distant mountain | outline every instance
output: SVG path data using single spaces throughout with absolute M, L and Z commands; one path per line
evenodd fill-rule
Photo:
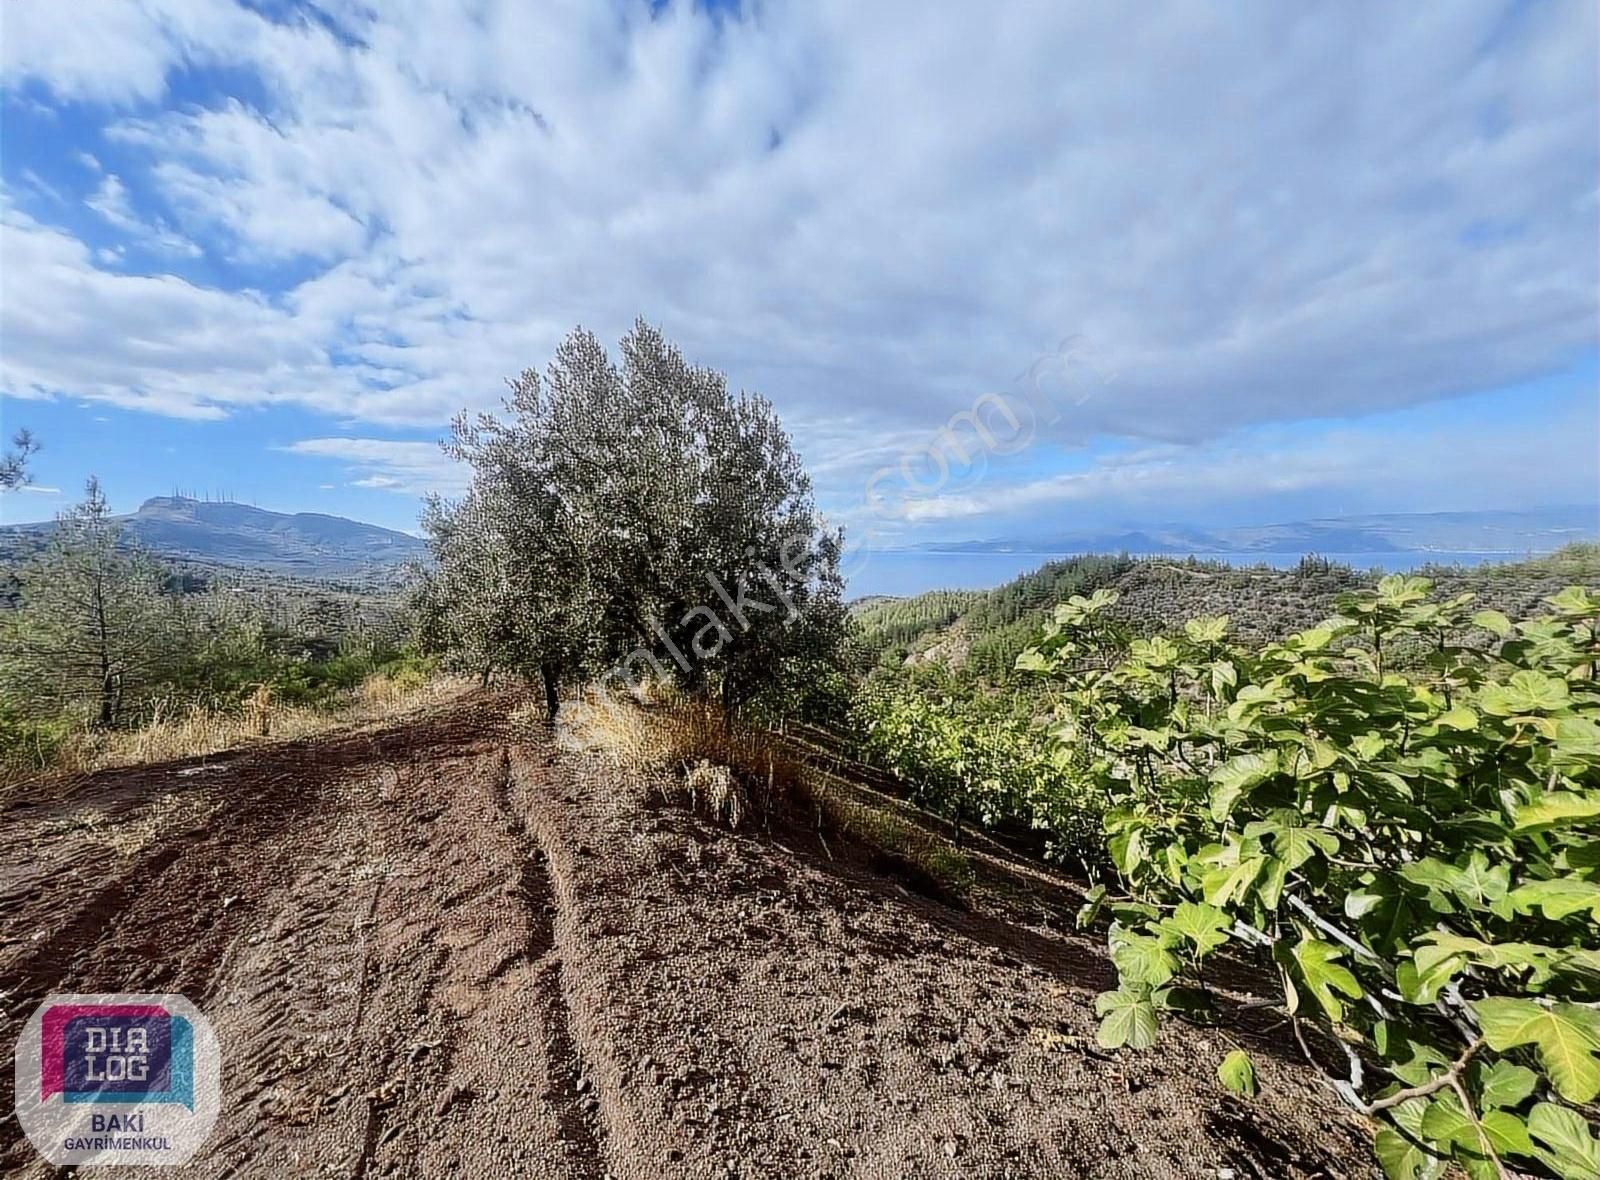
M 1549 553 L 1570 542 L 1600 539 L 1600 509 L 1593 506 L 1565 506 L 1525 511 L 1484 511 L 1350 516 L 1235 528 L 1214 529 L 1176 524 L 1077 532 L 1037 541 L 1008 539 L 926 544 L 913 547 L 922 552 L 998 553 L 1016 552 L 1251 555 L 1266 553 L 1313 553 L 1335 557 L 1352 554 L 1415 553 L 1524 555 Z
M 199 501 L 182 497 L 157 497 L 145 501 L 135 513 L 117 517 L 127 541 L 172 559 L 263 569 L 311 577 L 336 577 L 366 573 L 426 555 L 425 542 L 408 534 L 341 517 L 315 513 L 279 513 L 239 503 Z M 0 527 L 0 553 L 17 550 L 20 543 L 49 536 L 53 522 Z

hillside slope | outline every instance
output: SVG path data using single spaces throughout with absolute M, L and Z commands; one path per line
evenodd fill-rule
M 505 726 L 507 699 L 484 695 L 404 726 L 94 776 L 13 802 L 0 829 L 0 1031 L 7 1039 L 45 993 L 142 988 L 186 993 L 212 1020 L 228 1055 L 223 1109 L 211 1141 L 185 1175 L 270 1175 L 690 1178 L 1106 1177 L 1371 1177 L 1369 1135 L 1247 1005 L 1254 981 L 1220 981 L 1240 1002 L 1227 1036 L 1252 1046 L 1264 1092 L 1249 1103 L 1224 1093 L 1214 1074 L 1227 1045 L 1217 1030 L 1174 1027 L 1159 1054 L 1105 1054 L 1095 1046 L 1094 995 L 1112 979 L 1099 934 L 1074 929 L 1079 887 L 1032 865 L 1026 891 L 979 893 L 962 909 L 919 895 L 835 833 L 825 847 L 804 823 L 731 833 L 653 799 L 614 769 Z M 0 1172 L 44 1177 L 13 1122 L 0 1130 Z
M 1292 570 L 1182 559 L 1090 555 L 1051 562 L 990 591 L 935 591 L 905 599 L 877 598 L 851 607 L 868 648 L 890 665 L 933 661 L 989 678 L 1005 677 L 1024 648 L 1035 642 L 1052 608 L 1072 595 L 1108 588 L 1119 593 L 1115 615 L 1143 631 L 1173 629 L 1186 619 L 1207 615 L 1229 615 L 1234 635 L 1250 645 L 1272 640 L 1311 626 L 1330 615 L 1340 594 L 1376 582 L 1378 574 L 1311 557 Z M 1480 606 L 1498 609 L 1515 619 L 1533 613 L 1543 599 L 1573 583 L 1600 587 L 1600 545 L 1575 543 L 1548 556 L 1520 562 L 1472 567 L 1438 566 L 1417 571 L 1435 582 L 1441 597 L 1471 591 Z

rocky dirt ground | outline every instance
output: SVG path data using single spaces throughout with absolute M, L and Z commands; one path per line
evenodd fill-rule
M 482 695 L 395 728 L 89 777 L 14 798 L 0 814 L 0 1035 L 8 1045 L 44 994 L 71 991 L 181 991 L 210 1017 L 224 1052 L 224 1109 L 210 1144 L 183 1172 L 204 1177 L 523 1176 L 655 1180 L 659 1177 L 1365 1177 L 1373 1174 L 1366 1132 L 1309 1078 L 1282 1027 L 1228 1033 L 1257 1056 L 1264 1092 L 1251 1102 L 1222 1093 L 1213 1072 L 1227 1046 L 1218 1031 L 1175 1027 L 1148 1053 L 1105 1055 L 1094 1044 L 1093 996 L 1113 978 L 1096 936 L 1072 930 L 1077 887 L 1025 863 L 990 857 L 972 901 L 957 908 L 918 893 L 841 840 L 822 841 L 803 822 L 732 834 L 660 802 L 604 765 L 507 726 L 505 699 Z M 9 1069 L 0 1083 L 0 1172 L 46 1176 L 11 1114 Z

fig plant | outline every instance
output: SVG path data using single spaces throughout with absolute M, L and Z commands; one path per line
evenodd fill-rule
M 902 779 L 913 803 L 952 820 L 959 836 L 963 826 L 1030 828 L 1042 834 L 1048 856 L 1090 869 L 1103 861 L 1100 802 L 1072 769 L 1048 734 L 1026 714 L 951 693 L 932 695 L 899 685 L 868 689 L 855 704 L 857 727 L 863 734 L 862 755 Z
M 1112 620 L 1112 591 L 1060 605 L 1044 639 L 1017 662 L 1053 682 L 1059 759 L 1110 799 L 1104 834 L 1125 898 L 1112 902 L 1100 887 L 1086 911 L 1107 907 L 1118 988 L 1098 998 L 1104 1047 L 1148 1049 L 1171 1017 L 1221 1018 L 1204 971 L 1220 955 L 1255 957 L 1277 982 L 1277 1002 L 1299 1046 L 1345 1103 L 1375 1120 L 1375 1154 L 1391 1178 L 1439 1177 L 1454 1163 L 1476 1178 L 1533 1172 L 1575 1180 L 1600 1180 L 1600 1144 L 1593 1126 L 1600 1068 L 1600 596 L 1573 587 L 1549 600 L 1547 614 L 1515 623 L 1496 611 L 1470 612 L 1470 594 L 1435 602 L 1427 579 L 1394 576 L 1338 600 L 1338 614 L 1319 625 L 1251 652 L 1230 641 L 1226 618 L 1193 619 L 1176 636 L 1130 639 Z M 1246 1095 L 1259 1085 L 1255 1065 L 1241 1046 L 1220 1064 L 1221 1084 Z

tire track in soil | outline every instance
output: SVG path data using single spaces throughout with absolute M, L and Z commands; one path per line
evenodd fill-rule
M 370 734 L 230 753 L 227 772 L 187 781 L 183 762 L 100 772 L 58 792 L 12 801 L 0 826 L 6 906 L 0 913 L 0 1037 L 8 1041 L 36 1000 L 49 991 L 172 990 L 203 1000 L 225 1044 L 225 1104 L 216 1139 L 183 1173 L 208 1176 L 292 1174 L 318 1158 L 328 1174 L 374 1173 L 385 1142 L 398 1128 L 397 1092 L 350 1119 L 339 1096 L 390 1079 L 406 1050 L 340 1005 L 362 951 L 386 955 L 354 990 L 356 1011 L 378 999 L 405 1001 L 400 1017 L 430 1008 L 445 950 L 425 986 L 387 948 L 374 945 L 377 892 L 358 898 L 349 886 L 352 876 L 399 856 L 407 827 L 399 811 L 417 794 L 432 801 L 467 758 L 494 756 L 493 717 L 474 699 Z M 0 1119 L 0 1174 L 59 1175 L 31 1154 L 14 1118 Z M 102 834 L 128 825 L 147 842 L 129 853 L 106 842 Z M 449 1042 L 441 1037 L 426 1072 L 449 1070 Z M 366 929 L 366 940 L 341 939 L 329 921 Z M 167 804 L 194 800 L 169 824 Z M 327 1051 L 342 1040 L 342 1067 Z M 206 810 L 205 823 L 189 823 L 193 810 Z M 11 1106 L 7 1075 L 0 1105 Z M 97 822 L 65 823 L 82 812 Z
M 89 852 L 111 862 L 111 879 L 79 900 L 71 898 L 67 882 L 34 900 L 32 921 L 41 926 L 56 919 L 49 902 L 66 917 L 46 937 L 0 963 L 0 1041 L 9 1042 L 33 1007 L 49 992 L 170 991 L 201 998 L 211 995 L 219 967 L 245 925 L 255 918 L 258 901 L 322 851 L 310 841 L 292 842 L 289 832 L 297 820 L 320 805 L 330 784 L 317 779 L 299 793 L 284 793 L 285 774 L 268 771 L 255 777 L 262 786 L 205 827 L 182 827 L 126 859 L 113 858 L 92 845 Z M 12 1117 L 0 1122 L 0 1167 L 29 1156 L 19 1121 Z M 8 1111 L 15 1097 L 9 1069 L 0 1088 L 0 1102 Z M 237 889 L 236 905 L 223 905 L 223 895 Z M 206 797 L 220 788 L 210 782 L 196 792 Z
M 362 1141 L 355 1163 L 350 1174 L 351 1180 L 363 1180 L 378 1148 L 386 1120 L 387 1104 L 382 1105 L 369 1098 Z M 393 1070 L 393 1053 L 384 1059 L 382 1071 Z
M 392 1032 L 378 1038 L 383 1050 L 374 1075 L 378 1079 L 406 1079 L 396 1090 L 388 1091 L 388 1082 L 380 1081 L 377 1087 L 366 1095 L 367 1107 L 361 1139 L 349 1176 L 351 1180 L 364 1180 L 378 1162 L 379 1151 L 392 1139 L 404 1133 L 420 1112 L 407 1108 L 410 1089 L 419 1079 L 405 1075 L 416 1065 L 419 1042 L 412 1042 L 406 1055 Z M 354 994 L 355 1008 L 346 1044 L 361 1042 L 363 1017 L 383 989 L 396 983 L 393 977 L 385 978 L 383 970 L 374 966 L 380 940 L 379 904 L 386 878 L 377 879 L 360 924 L 364 935 Z M 415 991 L 412 1012 L 421 1017 L 438 1005 L 442 987 L 452 953 L 442 945 L 433 945 L 429 951 Z M 450 1076 L 458 1045 L 456 1028 L 448 1023 L 438 1029 L 438 1041 L 431 1043 L 430 1073 L 441 1082 Z M 444 814 L 444 807 L 416 806 L 415 800 L 406 817 L 410 824 L 426 826 Z M 432 769 L 432 781 L 437 787 L 439 776 L 436 764 Z M 443 918 L 443 909 L 429 919 L 436 923 Z M 395 786 L 397 794 L 403 785 L 398 777 Z M 386 964 L 392 974 L 396 964 Z
M 553 913 L 555 902 L 553 889 L 543 862 L 543 853 L 522 819 L 516 815 L 510 800 L 511 773 L 509 751 L 503 748 L 492 786 L 494 804 L 504 821 L 515 846 L 517 858 L 517 875 L 516 895 L 529 914 L 529 931 L 526 945 L 514 962 L 534 963 L 552 951 L 554 942 Z
M 384 1094 L 381 1082 L 379 1087 L 366 1096 L 367 1106 L 361 1145 L 350 1173 L 351 1180 L 363 1180 L 372 1164 L 390 1126 L 389 1118 L 398 1100 L 398 1094 Z M 368 971 L 372 954 L 371 941 L 382 880 L 373 892 L 363 924 L 368 932 L 354 997 L 356 1005 L 347 1043 L 354 1042 L 359 1035 L 361 1022 L 368 1000 L 368 994 L 377 987 L 377 982 L 369 978 Z M 437 949 L 426 972 L 422 996 L 429 1001 L 438 991 L 439 983 L 448 955 L 443 949 Z M 375 1076 L 386 1079 L 396 1076 L 400 1045 L 388 1038 Z M 453 1041 L 447 1037 L 442 1040 L 442 1073 L 447 1075 L 454 1048 Z
M 188 837 L 176 841 L 133 865 L 83 901 L 75 913 L 52 935 L 36 944 L 28 954 L 9 966 L 3 977 L 5 994 L 19 996 L 25 1001 L 38 1002 L 61 972 L 62 964 L 72 962 L 106 936 L 109 925 L 128 908 L 131 901 L 171 867 L 189 848 L 194 838 Z
M 503 704 L 486 697 L 378 735 L 251 751 L 191 788 L 173 765 L 102 774 L 67 793 L 0 814 L 0 890 L 19 903 L 0 902 L 0 990 L 104 990 L 127 981 L 203 995 L 225 1049 L 226 1097 L 214 1144 L 178 1174 L 208 1179 L 320 1175 L 345 1180 L 450 1176 L 655 1180 L 659 1177 L 752 1177 L 1134 1177 L 1370 1175 L 1368 1142 L 1308 1080 L 1273 1061 L 1255 1110 L 1216 1095 L 1213 1045 L 1178 1035 L 1161 1059 L 1107 1061 L 1093 1052 L 1092 980 L 1028 949 L 1036 933 L 953 923 L 930 902 L 891 890 L 863 865 L 807 850 L 804 831 L 783 833 L 796 847 L 706 829 L 694 815 L 641 805 L 608 771 L 561 761 L 542 740 L 524 744 L 502 726 Z M 220 805 L 203 829 L 165 824 L 137 854 L 108 861 L 98 829 L 61 825 L 89 806 L 132 823 L 173 794 Z M 12 1149 L 21 1130 L 0 1118 L 0 1175 L 60 1176 Z M 34 996 L 0 996 L 0 1037 Z
M 563 963 L 556 953 L 555 932 L 556 894 L 548 871 L 546 854 L 511 802 L 512 773 L 509 749 L 502 748 L 500 764 L 493 779 L 494 802 L 514 840 L 518 859 L 518 895 L 529 915 L 528 943 L 520 959 L 529 964 L 545 963 L 537 976 L 541 993 L 545 998 L 544 1016 L 547 1068 L 546 1098 L 552 1103 L 563 1140 L 573 1148 L 569 1162 L 577 1175 L 593 1180 L 608 1176 L 604 1144 L 605 1134 L 591 1075 L 574 1039 L 571 1015 L 563 987 Z

